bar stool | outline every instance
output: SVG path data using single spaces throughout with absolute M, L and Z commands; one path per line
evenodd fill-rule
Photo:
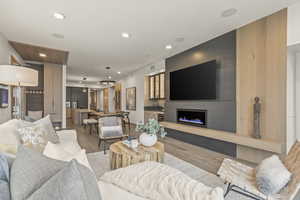
M 83 124 L 85 128 L 89 127 L 90 136 L 92 134 L 93 128 L 95 131 L 95 128 L 98 135 L 98 121 L 95 119 L 91 118 L 89 119 L 83 119 Z

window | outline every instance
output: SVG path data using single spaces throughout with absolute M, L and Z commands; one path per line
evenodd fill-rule
M 165 84 L 165 73 L 160 73 L 155 75 L 149 76 L 149 96 L 150 100 L 160 99 L 164 99 L 165 97 L 165 90 L 164 92 Z

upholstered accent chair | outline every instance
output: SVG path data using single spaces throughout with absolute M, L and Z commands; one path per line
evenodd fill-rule
M 258 200 L 276 200 L 272 197 L 268 197 L 259 191 L 256 186 L 255 172 L 255 168 L 253 168 L 233 160 L 229 159 L 224 159 L 224 160 L 217 174 L 223 179 L 228 186 L 224 196 L 226 197 L 229 192 L 232 191 L 239 193 L 242 195 Z M 292 179 L 287 185 L 276 197 L 281 199 L 288 200 L 299 200 L 300 178 L 300 142 L 296 142 L 286 157 L 283 162 L 285 166 L 292 174 Z
M 127 137 L 129 136 L 123 132 L 122 119 L 122 118 L 118 116 L 106 116 L 98 119 L 99 129 L 99 141 L 98 146 L 100 147 L 103 140 L 104 148 L 104 155 L 106 152 L 106 148 L 107 150 L 106 143 L 107 141 L 116 140 L 122 140 Z

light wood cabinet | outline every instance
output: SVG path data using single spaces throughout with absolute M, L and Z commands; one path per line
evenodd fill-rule
M 149 98 L 150 100 L 165 99 L 165 73 L 161 73 L 151 76 L 149 76 Z
M 44 108 L 45 116 L 50 115 L 52 121 L 55 122 L 61 122 L 62 120 L 62 67 L 61 65 L 51 64 L 46 63 L 44 66 Z

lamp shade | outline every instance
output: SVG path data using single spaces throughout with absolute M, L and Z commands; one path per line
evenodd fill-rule
M 28 86 L 33 87 L 38 86 L 38 71 L 25 67 L 20 66 L 8 65 L 0 65 L 0 84 L 15 86 Z

